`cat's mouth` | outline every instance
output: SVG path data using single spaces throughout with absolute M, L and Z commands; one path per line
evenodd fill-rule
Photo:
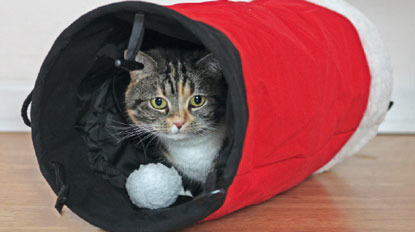
M 163 136 L 168 139 L 175 140 L 182 140 L 186 139 L 190 137 L 189 133 L 185 132 L 183 127 L 181 128 L 176 127 L 178 126 L 172 126 L 169 131 L 170 132 L 164 133 L 163 132 Z
M 168 139 L 175 140 L 181 140 L 188 139 L 190 137 L 189 134 L 178 131 L 177 132 L 165 133 L 163 133 L 163 137 L 164 137 Z

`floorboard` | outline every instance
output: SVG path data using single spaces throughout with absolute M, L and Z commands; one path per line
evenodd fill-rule
M 415 136 L 396 136 L 378 136 L 360 152 L 337 166 L 329 172 L 312 176 L 298 186 L 273 198 L 265 203 L 240 210 L 219 220 L 197 224 L 183 231 L 299 231 L 303 232 L 326 231 L 344 232 L 349 231 L 374 231 L 378 232 L 389 231 L 415 232 Z M 2 133 L 0 137 L 0 231 L 101 231 L 79 218 L 68 209 L 64 207 L 64 215 L 60 216 L 53 207 L 56 198 L 39 171 L 29 133 Z

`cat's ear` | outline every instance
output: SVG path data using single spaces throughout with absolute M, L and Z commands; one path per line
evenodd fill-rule
M 149 55 L 141 51 L 140 51 L 135 58 L 135 61 L 143 64 L 144 66 L 144 68 L 140 70 L 130 71 L 130 75 L 131 79 L 137 81 L 142 79 L 148 76 L 156 70 L 157 66 L 157 62 Z M 124 53 L 124 58 L 126 58 L 127 49 Z
M 204 69 L 210 72 L 211 73 L 217 73 L 217 74 L 221 73 L 222 69 L 218 61 L 214 56 L 212 53 L 209 54 L 203 57 L 196 62 L 196 67 Z

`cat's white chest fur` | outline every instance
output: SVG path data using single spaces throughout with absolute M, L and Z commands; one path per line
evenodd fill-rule
M 191 179 L 199 182 L 204 183 L 209 173 L 213 169 L 215 160 L 222 146 L 225 136 L 225 127 L 223 126 L 215 131 L 214 133 L 204 136 L 195 136 L 194 138 L 186 140 L 165 140 L 163 141 L 169 153 L 168 159 L 178 170 Z

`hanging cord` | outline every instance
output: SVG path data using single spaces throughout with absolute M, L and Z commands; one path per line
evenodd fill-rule
M 114 66 L 127 72 L 131 71 L 140 70 L 144 68 L 143 64 L 135 61 L 136 56 L 140 50 L 144 35 L 144 14 L 136 14 L 134 18 L 134 22 L 129 41 L 128 42 L 128 46 L 124 58 L 120 58 L 124 55 L 123 49 L 113 44 L 108 44 L 101 48 L 98 52 L 98 57 L 106 57 L 114 60 Z
M 144 68 L 144 64 L 136 62 L 135 59 L 141 47 L 144 35 L 144 14 L 140 14 L 136 13 L 134 18 L 134 22 L 132 30 L 129 41 L 127 50 L 125 55 L 125 59 L 116 59 L 114 63 L 115 66 L 122 69 L 126 71 L 140 70 Z
M 127 51 L 125 59 L 129 61 L 134 61 L 141 47 L 142 42 L 144 33 L 144 15 L 142 14 L 137 14 L 139 13 L 135 14 L 134 22 L 132 30 L 130 37 Z
M 144 68 L 144 64 L 134 61 L 141 47 L 143 39 L 145 27 L 144 29 L 144 15 L 137 13 L 134 18 L 134 21 L 126 52 L 125 53 L 124 58 L 120 58 L 124 55 L 123 49 L 113 44 L 108 44 L 101 48 L 98 52 L 98 57 L 105 57 L 113 59 L 115 67 L 119 68 L 125 71 L 130 71 L 141 70 Z
M 51 164 L 54 168 L 55 174 L 55 184 L 58 189 L 60 189 L 58 193 L 57 198 L 55 205 L 55 207 L 59 213 L 60 214 L 62 214 L 62 210 L 68 199 L 69 188 L 65 183 L 65 177 L 64 168 L 62 164 L 55 162 L 51 162 Z
M 31 122 L 28 116 L 28 108 L 32 101 L 32 97 L 33 89 L 26 98 L 23 103 L 21 110 L 21 116 L 23 120 L 24 123 L 29 127 L 31 127 Z

